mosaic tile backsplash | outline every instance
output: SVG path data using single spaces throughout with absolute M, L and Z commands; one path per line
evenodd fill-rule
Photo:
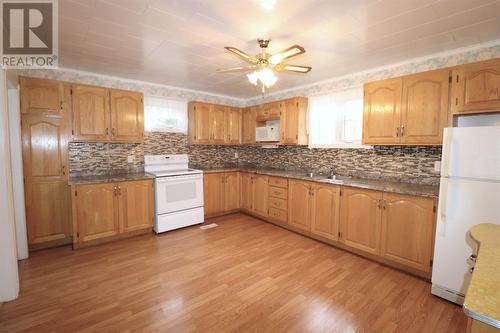
M 310 149 L 306 147 L 281 147 L 273 149 L 266 149 L 253 146 L 210 146 L 188 145 L 186 134 L 168 133 L 149 133 L 142 144 L 80 143 L 69 143 L 69 163 L 70 173 L 76 175 L 130 172 L 143 170 L 143 156 L 147 154 L 175 154 L 188 153 L 192 166 L 215 167 L 239 164 L 244 165 L 252 165 L 264 168 L 273 168 L 295 170 L 327 174 L 333 168 L 337 174 L 369 178 L 376 178 L 416 183 L 437 185 L 439 181 L 439 175 L 432 172 L 435 161 L 441 160 L 441 147 L 376 147 L 372 149 Z M 134 162 L 127 164 L 127 156 L 134 156 Z M 237 152 L 239 157 L 235 158 Z

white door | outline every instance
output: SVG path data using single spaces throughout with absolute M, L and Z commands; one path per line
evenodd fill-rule
M 203 174 L 195 174 L 193 175 L 188 175 L 172 176 L 156 178 L 155 201 L 157 214 L 162 214 L 174 212 L 203 206 Z

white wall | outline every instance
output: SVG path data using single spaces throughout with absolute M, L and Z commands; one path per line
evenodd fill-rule
M 9 142 L 9 128 L 8 117 L 7 96 L 6 75 L 5 70 L 0 70 L 0 302 L 7 301 L 17 298 L 19 291 L 19 282 L 17 260 L 16 239 L 15 235 L 14 216 L 11 170 Z
M 9 123 L 10 137 L 11 164 L 12 168 L 13 197 L 17 251 L 18 258 L 19 260 L 28 258 L 28 250 L 24 194 L 23 171 L 22 151 L 21 130 L 20 108 L 19 91 L 16 85 L 9 82 L 8 97 Z

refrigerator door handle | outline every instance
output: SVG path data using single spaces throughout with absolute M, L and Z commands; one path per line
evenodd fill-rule
M 449 175 L 449 163 L 450 153 L 452 138 L 452 133 L 453 129 L 451 128 L 446 128 L 444 129 L 443 138 L 442 160 L 441 169 L 441 177 L 445 177 Z
M 440 228 L 439 232 L 441 237 L 445 237 L 446 233 L 447 215 L 446 217 L 447 207 L 448 185 L 449 179 L 447 178 L 442 178 L 441 181 L 439 200 L 439 206 L 440 224 Z

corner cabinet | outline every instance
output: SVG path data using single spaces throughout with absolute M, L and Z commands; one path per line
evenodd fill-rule
M 91 86 L 81 85 L 72 85 L 71 89 L 73 110 L 73 140 L 83 142 L 109 142 L 142 143 L 144 135 L 144 117 L 143 94 L 141 93 Z
M 427 72 L 391 79 L 368 83 L 364 87 L 363 143 L 363 144 L 380 145 L 441 145 L 443 128 L 447 126 L 450 122 L 448 109 L 449 101 L 450 71 L 446 69 Z
M 153 185 L 152 180 L 143 180 L 126 182 L 80 185 L 72 186 L 73 202 L 73 226 L 74 230 L 73 245 L 76 248 L 134 234 L 150 232 L 153 226 L 154 214 Z
M 497 59 L 470 64 L 460 66 L 453 70 L 452 77 L 452 90 L 451 107 L 452 113 L 456 115 L 472 113 L 500 112 L 500 59 Z

